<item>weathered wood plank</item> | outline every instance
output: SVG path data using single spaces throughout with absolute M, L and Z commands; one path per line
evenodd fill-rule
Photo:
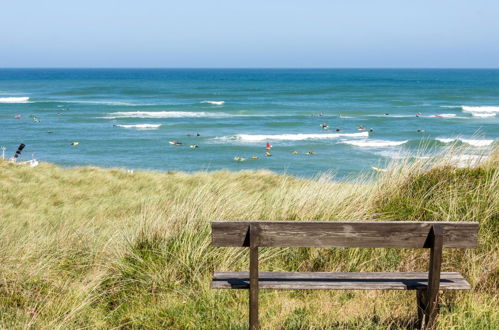
M 414 328 L 419 329 L 423 328 L 425 320 L 425 313 L 426 307 L 425 302 L 426 290 L 417 290 L 416 295 L 417 308 L 417 312 L 418 318 Z
M 431 243 L 428 237 L 433 224 L 437 224 L 441 227 L 443 234 L 443 248 L 475 248 L 477 244 L 478 222 L 414 222 L 394 221 L 390 222 L 372 221 L 350 221 L 346 222 L 332 221 L 325 222 L 312 221 L 216 221 L 212 223 L 212 242 L 214 246 L 249 246 L 249 241 L 247 235 L 250 223 L 259 227 L 259 239 L 258 246 L 263 247 L 367 247 L 390 248 L 431 248 Z
M 426 294 L 425 311 L 426 321 L 425 327 L 431 329 L 435 327 L 438 310 L 438 293 L 440 285 L 442 255 L 444 234 L 442 228 L 437 224 L 432 227 L 431 233 L 430 231 L 431 246 L 428 281 L 428 286 Z
M 259 272 L 259 289 L 321 289 L 344 290 L 425 290 L 428 286 L 428 272 L 391 273 L 384 272 L 380 273 L 342 273 L 320 272 L 309 273 L 303 272 Z M 212 284 L 212 289 L 249 289 L 249 272 L 215 272 Z M 445 290 L 451 289 L 462 290 L 470 289 L 469 283 L 463 278 L 461 274 L 454 272 L 442 272 L 440 280 L 440 289 Z
M 258 313 L 259 303 L 259 271 L 258 242 L 259 236 L 258 227 L 251 224 L 249 228 L 250 244 L 250 271 L 249 276 L 250 280 L 249 305 L 249 330 L 259 330 L 259 317 Z

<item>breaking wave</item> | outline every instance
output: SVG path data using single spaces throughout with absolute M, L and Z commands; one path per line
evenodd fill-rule
M 134 125 L 114 125 L 117 127 L 125 128 L 129 129 L 146 130 L 153 130 L 157 129 L 163 125 L 160 124 L 138 124 Z
M 99 105 L 120 106 L 125 106 L 129 107 L 140 106 L 151 106 L 156 104 L 142 104 L 134 103 L 119 101 L 109 101 L 101 100 L 103 101 L 95 100 L 96 101 L 90 100 L 58 100 L 56 101 L 50 101 L 53 102 L 69 103 L 78 104 L 88 104 Z
M 400 141 L 375 140 L 346 140 L 341 142 L 343 143 L 359 147 L 374 148 L 390 147 L 399 146 L 404 144 L 408 142 L 408 140 Z
M 473 117 L 483 118 L 487 118 L 494 117 L 497 115 L 495 113 L 485 112 L 473 112 L 475 113 L 471 113 Z
M 8 103 L 12 104 L 17 103 L 28 103 L 30 98 L 28 97 L 0 97 L 0 103 Z
M 433 115 L 430 117 L 445 118 L 455 118 L 456 116 L 456 114 L 442 113 L 444 114 L 439 114 Z
M 226 102 L 224 101 L 215 101 L 206 100 L 199 102 L 203 104 L 219 105 L 222 105 Z
M 216 137 L 215 140 L 233 140 L 251 142 L 265 141 L 270 140 L 293 141 L 310 140 L 331 139 L 345 137 L 349 137 L 353 138 L 355 137 L 364 138 L 369 136 L 369 132 L 363 132 L 359 133 L 341 133 L 319 134 L 286 134 L 264 135 L 243 134 L 239 134 L 232 136 Z
M 495 117 L 498 112 L 499 114 L 499 106 L 462 106 L 463 113 L 464 112 L 471 113 L 472 116 L 482 118 Z
M 455 108 L 461 108 L 461 106 L 449 105 L 443 105 L 439 107 L 444 108 L 452 108 L 450 109 Z
M 105 117 L 106 119 L 127 118 L 188 118 L 211 117 L 227 117 L 231 115 L 224 113 L 219 113 L 197 112 L 191 112 L 169 111 L 159 111 L 154 112 L 138 111 L 132 112 L 117 112 L 109 113 L 109 116 Z
M 499 106 L 463 106 L 461 107 L 464 112 L 474 113 L 473 112 L 492 113 L 499 113 Z
M 495 117 L 498 112 L 499 114 L 499 106 L 463 106 L 465 105 L 457 106 L 445 105 L 439 107 L 444 108 L 460 108 L 463 112 L 468 113 L 469 113 L 474 117 L 482 118 Z
M 483 147 L 491 145 L 494 141 L 495 140 L 489 139 L 485 140 L 475 139 L 452 138 L 436 138 L 437 141 L 444 143 L 452 143 L 458 141 L 459 141 L 463 143 L 468 144 L 475 147 Z

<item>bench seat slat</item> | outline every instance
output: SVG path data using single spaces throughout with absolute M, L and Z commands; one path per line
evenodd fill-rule
M 322 289 L 345 290 L 422 290 L 427 288 L 428 282 L 428 272 L 405 272 L 401 273 L 385 272 L 361 272 L 357 273 L 349 272 L 346 273 L 324 272 L 259 272 L 259 289 Z M 249 289 L 249 272 L 215 272 L 211 286 L 214 289 Z M 458 272 L 441 272 L 440 289 L 445 290 L 451 289 L 464 290 L 471 289 L 469 284 Z

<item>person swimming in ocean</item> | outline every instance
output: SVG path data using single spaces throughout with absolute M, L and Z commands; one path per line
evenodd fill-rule
M 182 143 L 178 141 L 174 140 L 173 141 L 169 141 L 169 144 L 174 145 L 178 145 L 176 146 L 182 145 Z
M 321 128 L 325 130 L 329 129 L 329 127 L 326 123 L 322 123 L 320 126 L 323 127 Z
M 340 132 L 341 130 L 338 128 L 335 129 L 336 132 Z
M 423 113 L 419 112 L 417 114 L 416 112 L 416 117 L 419 117 L 423 115 L 421 114 Z
M 357 129 L 357 130 L 361 131 L 366 129 L 365 126 L 361 125 L 356 127 Z

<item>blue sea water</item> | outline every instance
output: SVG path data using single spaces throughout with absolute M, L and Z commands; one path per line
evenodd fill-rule
M 319 173 L 332 171 L 340 178 L 371 170 L 372 166 L 382 167 L 401 152 L 415 152 L 423 144 L 438 151 L 459 137 L 459 143 L 469 146 L 478 153 L 497 144 L 499 133 L 499 70 L 427 70 L 305 69 L 301 70 L 279 69 L 0 69 L 0 145 L 7 148 L 6 155 L 11 157 L 20 143 L 26 143 L 25 159 L 30 159 L 33 152 L 40 161 L 53 162 L 64 166 L 91 165 L 140 169 L 193 171 L 226 169 L 235 170 L 264 168 L 277 172 L 309 177 Z M 271 156 L 265 156 L 266 142 L 272 145 Z M 183 145 L 170 145 L 169 141 L 179 141 Z M 246 161 L 235 161 L 234 157 L 243 157 Z M 357 126 L 364 126 L 367 130 L 358 130 Z M 325 123 L 328 129 L 320 127 Z

